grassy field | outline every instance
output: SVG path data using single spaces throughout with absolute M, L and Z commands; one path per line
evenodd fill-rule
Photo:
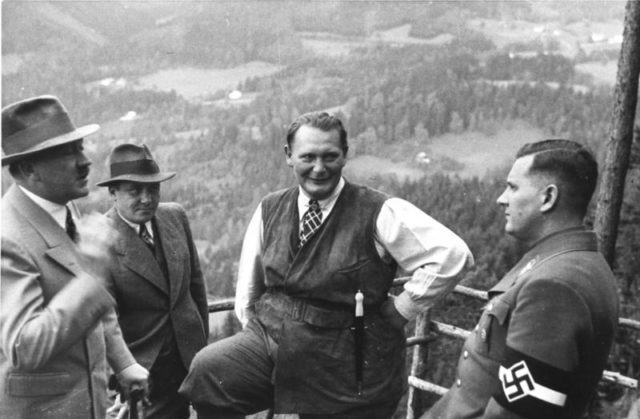
M 577 72 L 585 73 L 591 76 L 594 83 L 609 86 L 613 86 L 615 85 L 617 70 L 617 61 L 609 61 L 605 63 L 599 62 L 589 62 L 578 64 L 575 66 Z
M 226 69 L 201 69 L 189 67 L 183 67 L 159 71 L 140 78 L 136 81 L 139 89 L 155 89 L 163 91 L 175 90 L 179 94 L 189 100 L 213 94 L 220 90 L 225 91 L 235 89 L 240 82 L 244 82 L 247 78 L 267 76 L 280 71 L 283 67 L 263 62 L 250 62 L 237 67 Z
M 446 156 L 461 163 L 465 166 L 456 173 L 463 177 L 471 177 L 476 176 L 481 177 L 489 171 L 502 167 L 512 161 L 518 148 L 528 142 L 544 139 L 545 135 L 542 131 L 523 122 L 518 122 L 509 127 L 501 127 L 493 134 L 487 134 L 479 132 L 466 132 L 459 134 L 448 134 L 435 138 L 428 146 L 435 160 L 440 156 Z
M 546 138 L 543 132 L 522 121 L 512 121 L 508 126 L 498 127 L 494 133 L 470 132 L 451 134 L 430 138 L 426 141 L 408 140 L 384 147 L 376 151 L 374 155 L 357 155 L 350 159 L 345 169 L 345 175 L 370 184 L 375 184 L 377 179 L 381 176 L 395 175 L 399 180 L 414 180 L 436 172 L 443 172 L 466 178 L 480 177 L 508 166 L 513 160 L 517 149 L 525 143 Z M 416 161 L 416 155 L 423 151 L 431 162 L 420 164 Z

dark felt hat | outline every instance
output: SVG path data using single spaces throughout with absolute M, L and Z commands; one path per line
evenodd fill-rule
M 44 95 L 23 100 L 9 105 L 2 109 L 2 147 L 4 154 L 2 158 L 2 167 L 13 162 L 44 150 L 78 140 L 99 130 L 99 125 L 95 124 L 86 125 L 79 128 L 75 127 L 63 105 L 56 96 Z
M 175 176 L 175 172 L 160 172 L 159 167 L 150 152 L 146 145 L 139 146 L 134 144 L 122 144 L 115 147 L 112 151 L 109 157 L 110 178 L 95 184 L 98 186 L 108 186 L 116 182 L 127 181 L 142 183 L 159 183 L 170 179 Z

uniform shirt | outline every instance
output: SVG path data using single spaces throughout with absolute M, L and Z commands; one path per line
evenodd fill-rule
M 489 292 L 490 299 L 475 329 L 466 340 L 458 362 L 457 377 L 452 388 L 420 419 L 548 419 L 580 419 L 602 374 L 613 339 L 618 317 L 617 288 L 615 278 L 603 257 L 598 253 L 595 233 L 579 228 L 570 228 L 547 236 L 534 245 L 512 269 Z
M 394 301 L 395 307 L 402 316 L 409 320 L 415 318 L 417 314 L 431 307 L 438 298 L 452 290 L 459 281 L 461 271 L 473 264 L 473 257 L 465 242 L 453 232 L 407 201 L 397 198 L 389 198 L 383 205 L 376 221 L 375 242 L 376 249 L 381 259 L 390 263 L 395 261 L 403 272 L 411 274 L 411 278 L 404 286 L 404 290 Z M 253 306 L 265 290 L 261 253 L 263 234 L 262 209 L 260 204 L 252 216 L 244 238 L 239 265 L 235 309 L 237 315 L 244 326 L 254 314 Z M 328 218 L 345 184 L 343 177 L 330 197 L 319 201 L 322 212 L 322 222 Z M 298 212 L 300 219 L 307 210 L 309 198 L 301 187 L 298 202 Z

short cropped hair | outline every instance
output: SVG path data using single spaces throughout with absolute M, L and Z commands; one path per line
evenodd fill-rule
M 521 147 L 517 153 L 516 158 L 533 155 L 533 161 L 529 171 L 533 173 L 540 173 L 550 176 L 557 182 L 561 193 L 563 205 L 577 214 L 584 216 L 596 187 L 598 176 L 598 165 L 592 153 L 584 146 L 574 141 L 562 139 L 549 139 L 533 143 L 528 143 Z
M 348 149 L 347 138 L 347 133 L 340 119 L 326 112 L 311 112 L 302 115 L 297 118 L 289 126 L 286 138 L 288 146 L 291 148 L 297 132 L 300 127 L 306 125 L 328 132 L 334 130 L 338 131 L 342 149 L 346 153 Z

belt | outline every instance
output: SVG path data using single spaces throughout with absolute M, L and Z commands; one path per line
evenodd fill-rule
M 291 320 L 305 322 L 314 326 L 332 328 L 348 328 L 352 326 L 354 322 L 354 316 L 355 304 L 351 307 L 345 304 L 342 309 L 323 307 L 312 303 L 307 299 L 303 299 L 292 297 L 278 291 L 267 291 L 256 304 L 256 310 L 260 318 L 263 315 L 270 315 Z M 365 307 L 365 312 L 379 312 L 379 305 L 373 305 Z

